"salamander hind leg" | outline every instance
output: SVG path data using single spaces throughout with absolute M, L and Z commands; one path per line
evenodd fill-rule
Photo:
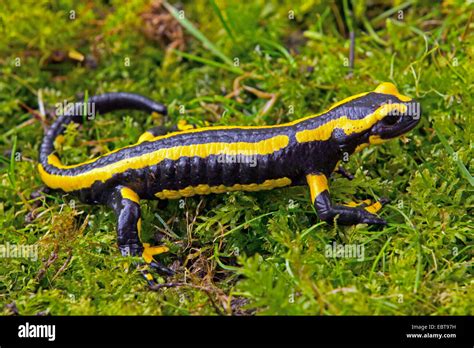
M 152 246 L 148 243 L 141 242 L 141 212 L 138 195 L 132 190 L 124 186 L 117 186 L 111 192 L 108 199 L 108 204 L 115 212 L 117 219 L 117 241 L 119 249 L 123 256 L 142 256 L 144 261 L 136 265 L 151 287 L 157 284 L 149 270 L 150 269 L 161 274 L 170 275 L 174 274 L 173 271 L 154 260 L 153 256 L 168 251 L 167 246 Z
M 311 199 L 317 211 L 319 218 L 329 223 L 332 223 L 336 220 L 338 224 L 345 225 L 352 225 L 360 223 L 379 225 L 386 225 L 386 221 L 373 214 L 380 209 L 383 203 L 378 202 L 372 205 L 366 202 L 359 206 L 350 206 L 336 205 L 332 204 L 329 194 L 329 190 L 326 176 L 324 174 L 316 173 L 307 175 L 307 182 L 310 188 L 311 194 Z

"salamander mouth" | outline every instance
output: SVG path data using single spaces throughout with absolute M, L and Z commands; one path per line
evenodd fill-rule
M 401 119 L 394 125 L 396 126 L 385 132 L 386 134 L 381 134 L 382 139 L 383 138 L 392 138 L 397 137 L 408 132 L 414 128 L 415 128 L 417 124 L 418 124 L 420 119 L 419 117 L 415 118 L 411 116 L 403 116 L 399 118 Z

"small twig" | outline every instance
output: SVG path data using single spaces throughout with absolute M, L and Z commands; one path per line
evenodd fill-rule
M 57 276 L 65 270 L 72 258 L 72 250 L 70 250 L 68 254 L 68 256 L 66 260 L 63 264 L 54 275 L 51 280 L 51 282 L 55 280 Z
M 36 119 L 41 123 L 44 129 L 45 129 L 45 117 L 44 117 L 37 111 L 31 108 L 23 102 L 19 101 L 19 105 L 27 111 Z
M 355 56 L 355 33 L 356 32 L 352 31 L 349 33 L 350 37 L 350 43 L 349 62 L 349 73 L 352 77 L 353 73 Z
M 244 89 L 260 98 L 265 99 L 270 99 L 260 111 L 258 115 L 260 117 L 265 116 L 272 108 L 276 102 L 280 94 L 276 93 L 270 93 L 264 92 L 252 87 L 244 85 L 243 88 Z
M 225 98 L 231 98 L 235 97 L 236 99 L 239 103 L 243 103 L 243 100 L 239 97 L 241 90 L 240 84 L 243 80 L 248 78 L 252 76 L 250 75 L 252 74 L 246 73 L 242 75 L 237 77 L 238 78 L 234 79 L 233 86 L 233 91 L 225 96 Z
M 191 247 L 192 243 L 192 226 L 195 225 L 197 218 L 199 215 L 199 211 L 204 201 L 205 200 L 201 199 L 198 204 L 195 211 L 195 214 L 192 221 L 191 221 L 189 225 L 187 222 L 187 238 L 188 236 L 187 248 Z M 188 223 L 188 214 L 186 211 L 186 220 Z
M 51 254 L 48 260 L 44 263 L 43 267 L 38 273 L 36 277 L 36 280 L 39 281 L 44 278 L 45 275 L 50 266 L 57 260 L 58 256 L 58 249 L 60 249 L 56 246 L 54 250 Z
M 262 91 L 259 90 L 253 87 L 247 86 L 248 85 L 243 85 L 243 89 L 255 95 L 260 98 L 265 99 L 270 99 L 274 97 L 274 94 L 269 93 Z

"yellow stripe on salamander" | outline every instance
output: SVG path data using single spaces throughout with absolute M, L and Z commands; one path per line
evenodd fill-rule
M 284 178 L 274 179 L 264 181 L 262 184 L 236 184 L 232 186 L 223 186 L 225 185 L 211 186 L 203 184 L 194 187 L 190 186 L 180 190 L 164 190 L 155 194 L 156 197 L 162 199 L 178 199 L 184 197 L 189 197 L 195 195 L 205 195 L 213 193 L 216 194 L 233 191 L 251 191 L 270 190 L 274 188 L 278 188 L 291 185 L 291 180 L 285 176 Z
M 356 120 L 352 120 L 345 116 L 329 121 L 316 128 L 303 130 L 296 133 L 296 140 L 301 143 L 315 141 L 324 141 L 330 138 L 334 129 L 338 128 L 343 130 L 346 135 L 358 132 L 362 132 L 370 128 L 377 122 L 385 117 L 389 112 L 396 110 L 399 112 L 406 112 L 407 106 L 404 104 L 394 103 L 392 104 L 385 104 L 376 109 L 373 113 L 369 114 L 362 119 Z
M 61 189 L 67 192 L 90 187 L 96 181 L 100 181 L 104 182 L 109 179 L 115 174 L 122 173 L 130 169 L 140 169 L 157 164 L 164 160 L 177 160 L 182 157 L 198 157 L 205 158 L 211 155 L 242 155 L 246 156 L 255 155 L 267 155 L 285 148 L 289 143 L 289 137 L 285 135 L 280 135 L 253 143 L 243 142 L 226 143 L 220 142 L 179 146 L 160 149 L 153 152 L 134 157 L 122 159 L 103 167 L 91 169 L 90 171 L 71 176 L 51 174 L 47 173 L 41 164 L 37 165 L 42 179 L 48 187 L 55 189 Z M 69 169 L 78 167 L 80 165 L 75 165 L 67 166 L 62 164 L 56 155 L 50 155 L 48 158 L 48 163 L 53 166 L 60 169 Z

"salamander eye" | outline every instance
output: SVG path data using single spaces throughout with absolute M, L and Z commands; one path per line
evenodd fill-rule
M 385 117 L 384 117 L 382 121 L 383 124 L 386 125 L 393 125 L 397 122 L 399 118 L 398 116 L 393 116 L 389 115 Z

